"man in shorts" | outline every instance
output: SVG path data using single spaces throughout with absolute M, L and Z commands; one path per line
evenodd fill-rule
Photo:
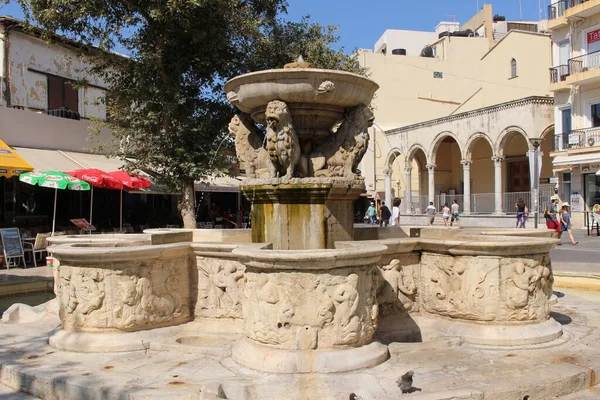
M 457 226 L 460 226 L 460 223 L 459 206 L 456 200 L 452 200 L 451 210 L 451 214 L 452 218 L 451 221 L 451 227 L 455 222 Z
M 557 208 L 559 200 L 557 195 L 552 195 L 546 207 L 544 215 L 546 219 L 546 224 L 547 228 L 556 231 L 555 237 L 560 239 L 561 233 L 561 229 L 560 224 L 557 217 Z

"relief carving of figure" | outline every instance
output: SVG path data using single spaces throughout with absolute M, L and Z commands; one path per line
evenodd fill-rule
M 368 129 L 372 124 L 374 120 L 374 115 L 367 105 L 360 104 L 350 110 L 347 114 L 345 119 L 334 134 L 326 141 L 315 149 L 310 156 L 309 166 L 311 175 L 318 177 L 322 176 L 329 177 L 344 177 L 353 179 L 357 171 L 357 167 L 367 150 L 369 138 Z
M 510 311 L 508 317 L 511 320 L 531 320 L 544 318 L 549 311 L 548 298 L 548 294 L 544 287 L 544 283 L 550 279 L 551 273 L 550 269 L 533 261 L 527 260 L 510 260 L 509 269 L 509 273 L 505 281 L 506 305 Z
M 358 275 L 354 274 L 350 274 L 347 278 L 345 283 L 338 286 L 331 297 L 333 301 L 336 311 L 334 320 L 338 332 L 335 344 L 351 344 L 358 341 L 361 328 L 361 322 L 360 318 L 357 314 L 357 310 L 359 305 L 359 294 L 357 289 L 358 279 Z
M 229 131 L 231 135 L 235 137 L 235 144 L 237 157 L 248 178 L 265 177 L 272 178 L 276 177 L 277 172 L 276 167 L 271 160 L 267 151 L 264 146 L 264 140 L 263 135 L 248 114 L 243 113 L 233 117 L 229 125 Z
M 63 287 L 68 287 L 68 299 L 65 303 L 65 310 L 68 314 L 72 314 L 74 318 L 75 326 L 84 326 L 87 316 L 92 312 L 101 308 L 105 297 L 104 285 L 102 276 L 98 271 L 81 269 L 78 273 L 72 273 L 68 285 L 63 285 Z
M 300 145 L 293 126 L 291 115 L 288 109 L 287 104 L 281 101 L 275 100 L 268 103 L 265 114 L 267 125 L 267 142 L 266 146 L 270 159 L 277 167 L 278 177 L 282 176 L 286 178 L 290 178 L 294 177 L 294 172 L 301 155 Z
M 379 304 L 382 315 L 388 315 L 400 312 L 400 313 L 412 311 L 415 304 L 415 299 L 417 291 L 416 283 L 413 274 L 413 265 L 401 266 L 399 259 L 393 259 L 388 265 L 384 265 L 381 272 L 383 279 L 377 294 L 377 301 Z
M 218 266 L 218 272 L 213 277 L 214 284 L 217 289 L 217 307 L 222 308 L 220 309 L 231 308 L 228 314 L 237 314 L 237 310 L 241 307 L 240 293 L 240 289 L 237 282 L 244 277 L 244 271 L 238 269 L 238 266 L 233 263 L 224 263 Z
M 136 282 L 137 284 L 137 276 L 131 276 L 119 281 L 119 288 L 122 294 L 120 301 L 116 306 L 114 311 L 117 321 L 117 326 L 124 329 L 146 324 L 146 316 L 140 303 L 141 297 L 141 293 L 138 292 Z

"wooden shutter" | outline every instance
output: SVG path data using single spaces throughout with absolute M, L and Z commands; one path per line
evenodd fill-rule
M 48 110 L 55 110 L 61 108 L 63 105 L 63 95 L 64 91 L 62 79 L 54 76 L 48 76 Z
M 70 110 L 70 111 L 77 112 L 79 111 L 78 92 L 77 88 L 76 88 L 68 81 L 64 81 L 64 102 L 63 106 Z

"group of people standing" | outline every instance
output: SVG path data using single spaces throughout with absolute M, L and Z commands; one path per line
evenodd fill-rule
M 369 207 L 367 210 L 366 217 L 368 218 L 369 224 L 375 224 L 379 223 L 380 227 L 395 226 L 399 226 L 400 224 L 399 217 L 400 219 L 400 211 L 399 207 L 401 203 L 401 199 L 395 199 L 391 210 L 385 205 L 385 201 L 381 201 L 381 205 L 378 211 L 375 201 L 371 202 Z
M 442 214 L 444 226 L 452 226 L 456 223 L 457 226 L 460 226 L 460 217 L 459 206 L 456 200 L 452 200 L 452 205 L 449 208 L 448 203 L 445 203 L 442 209 Z M 430 202 L 428 207 L 425 209 L 424 213 L 427 214 L 428 220 L 428 225 L 433 226 L 437 212 L 433 202 Z

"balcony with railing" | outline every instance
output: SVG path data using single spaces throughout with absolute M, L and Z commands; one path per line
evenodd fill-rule
M 553 3 L 548 6 L 548 20 L 553 20 L 561 17 L 564 16 L 565 12 L 570 6 L 570 1 L 568 0 L 560 0 L 558 1 Z
M 600 12 L 600 0 L 569 0 L 568 8 L 565 10 L 564 14 L 567 18 L 574 17 L 581 17 L 586 18 L 596 13 Z
M 567 132 L 563 133 L 555 133 L 554 138 L 552 150 L 554 152 L 567 150 L 569 147 L 569 134 L 570 133 Z
M 600 127 L 592 127 L 590 128 L 578 129 L 570 131 L 568 138 L 568 145 L 570 149 L 578 149 L 592 147 L 600 147 Z
M 553 67 L 549 69 L 550 75 L 550 79 L 551 85 L 550 90 L 553 91 L 568 90 L 569 87 L 566 82 L 567 78 L 570 74 L 569 65 L 558 65 L 560 66 Z
M 567 78 L 567 83 L 572 84 L 577 84 L 590 83 L 594 81 L 600 81 L 600 51 L 597 51 L 569 59 L 568 64 L 568 70 L 570 74 Z

